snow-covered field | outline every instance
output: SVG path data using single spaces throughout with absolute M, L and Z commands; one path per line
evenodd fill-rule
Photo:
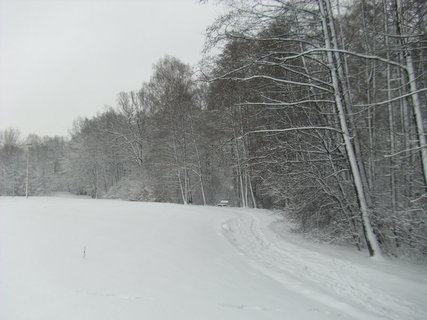
M 290 232 L 286 224 L 278 222 L 279 217 L 268 211 L 105 200 L 75 199 L 68 197 L 4 198 L 0 199 L 0 320 L 50 320 L 71 319 L 75 320 L 140 319 L 295 319 L 427 319 L 427 271 L 425 266 L 408 264 L 403 262 L 373 261 L 352 249 L 311 243 Z

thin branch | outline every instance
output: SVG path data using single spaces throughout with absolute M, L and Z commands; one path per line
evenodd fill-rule
M 235 105 L 238 106 L 256 105 L 269 106 L 277 107 L 284 106 L 293 106 L 308 103 L 335 103 L 334 101 L 330 100 L 303 100 L 301 101 L 293 102 L 289 103 L 283 102 L 272 103 L 262 102 L 245 102 L 237 104 Z
M 223 78 L 221 79 L 227 80 L 244 81 L 248 81 L 256 79 L 265 79 L 281 83 L 292 84 L 300 86 L 304 86 L 314 88 L 331 93 L 332 93 L 332 91 L 323 87 L 322 87 L 312 84 L 302 82 L 298 82 L 290 80 L 281 79 L 265 75 L 253 75 L 255 76 L 243 77 L 229 77 Z
M 389 100 L 384 101 L 375 103 L 367 104 L 353 105 L 356 107 L 370 107 L 378 105 L 381 105 L 389 103 L 405 98 L 414 95 L 412 94 L 420 93 L 426 91 L 427 91 L 427 88 L 423 88 L 416 91 L 408 93 L 409 94 L 402 95 Z
M 340 130 L 332 127 L 293 127 L 295 128 L 277 129 L 267 129 L 251 131 L 247 132 L 241 136 L 238 137 L 238 139 L 241 139 L 250 134 L 261 133 L 280 133 L 293 131 L 308 130 L 325 130 L 337 132 L 341 134 L 343 134 L 344 133 Z
M 417 147 L 404 150 L 397 152 L 392 154 L 384 155 L 385 158 L 393 157 L 399 155 L 403 153 L 406 153 L 412 151 L 418 151 L 423 148 L 427 148 L 427 145 L 423 145 L 425 146 L 421 146 Z

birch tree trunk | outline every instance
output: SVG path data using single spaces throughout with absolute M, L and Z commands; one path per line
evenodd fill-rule
M 197 176 L 198 174 L 199 179 L 202 197 L 203 203 L 203 205 L 206 205 L 206 199 L 204 183 L 202 168 L 202 165 L 200 153 L 195 136 L 194 127 L 194 122 L 192 106 L 190 106 L 189 109 L 189 115 L 190 127 L 191 131 L 190 131 L 196 154 L 198 169 Z
M 347 154 L 354 182 L 360 208 L 365 239 L 371 256 L 381 256 L 380 247 L 372 228 L 369 209 L 363 184 L 358 162 L 350 136 L 349 129 L 347 123 L 348 119 L 346 116 L 343 101 L 340 93 L 341 87 L 340 89 L 339 77 L 336 63 L 332 52 L 331 52 L 333 40 L 329 29 L 329 24 L 333 18 L 329 0 L 319 0 L 319 8 L 321 13 L 322 25 L 325 41 L 325 46 L 327 50 L 327 57 L 334 90 L 334 97 L 337 111 Z
M 337 76 L 337 82 L 340 95 L 342 99 L 343 110 L 346 115 L 347 120 L 345 121 L 349 124 L 347 127 L 349 132 L 352 136 L 354 152 L 357 160 L 357 164 L 361 180 L 365 190 L 365 197 L 368 207 L 371 207 L 372 202 L 369 190 L 369 185 L 362 155 L 361 146 L 357 132 L 353 112 L 352 103 L 350 95 L 351 90 L 348 78 L 348 73 L 343 69 L 348 69 L 347 60 L 342 58 L 340 53 L 338 51 L 334 51 L 335 65 Z M 330 47 L 327 49 L 339 49 L 338 40 L 338 35 L 335 26 L 335 22 L 330 0 L 325 0 L 324 2 L 326 11 L 328 15 L 326 21 L 325 20 L 328 33 L 330 32 Z
M 396 195 L 396 176 L 394 168 L 394 161 L 392 156 L 389 161 L 390 169 L 390 188 L 392 204 L 392 210 L 394 215 L 396 211 L 397 202 Z M 395 138 L 394 133 L 395 129 L 394 125 L 393 106 L 391 102 L 388 103 L 389 123 L 389 128 L 390 150 L 390 154 L 394 154 L 396 149 L 395 146 Z M 391 78 L 392 80 L 391 65 L 387 64 L 386 76 L 387 90 L 387 99 L 390 100 L 392 99 L 392 93 Z M 384 29 L 386 34 L 388 33 L 388 29 L 386 5 L 383 0 L 384 20 Z M 385 38 L 385 44 L 386 48 L 389 48 L 389 38 L 387 35 Z M 389 60 L 390 58 L 390 54 L 388 50 L 385 57 Z
M 404 40 L 402 40 L 403 49 L 403 55 L 405 56 L 406 70 L 409 82 L 409 86 L 415 119 L 418 139 L 418 146 L 420 150 L 421 159 L 423 176 L 424 180 L 424 185 L 427 189 L 427 148 L 423 118 L 421 110 L 421 105 L 419 97 L 416 78 L 414 65 L 412 57 L 412 53 L 408 43 Z M 395 0 L 396 14 L 396 26 L 399 35 L 402 31 L 402 13 L 401 0 Z

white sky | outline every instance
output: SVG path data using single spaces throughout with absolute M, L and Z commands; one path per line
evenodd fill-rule
M 92 117 L 106 105 L 116 106 L 116 97 L 119 92 L 139 89 L 144 81 L 150 80 L 152 65 L 165 55 L 172 55 L 193 66 L 199 61 L 204 41 L 204 31 L 220 13 L 220 8 L 212 4 L 199 4 L 197 0 L 166 1 L 162 0 L 104 1 L 65 0 L 37 1 L 16 1 L 0 0 L 0 131 L 12 127 L 20 129 L 23 136 L 33 132 L 40 135 L 67 135 L 74 119 L 80 116 Z

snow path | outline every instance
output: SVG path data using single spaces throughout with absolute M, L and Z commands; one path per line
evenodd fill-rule
M 68 197 L 12 198 L 2 197 L 0 201 L 0 320 L 112 319 L 288 319 L 295 320 L 318 319 L 427 319 L 427 308 L 424 301 L 427 294 L 427 273 L 424 267 L 409 264 L 371 261 L 363 254 L 344 248 L 313 244 L 292 233 L 270 211 L 176 205 L 170 204 L 123 202 L 111 200 L 74 199 Z
M 389 262 L 381 262 L 371 261 L 367 258 L 359 257 L 358 264 L 354 263 L 354 255 L 345 258 L 346 251 L 339 257 L 336 252 L 325 252 L 325 246 L 315 244 L 291 234 L 289 230 L 283 230 L 285 226 L 277 221 L 277 217 L 265 215 L 261 216 L 254 211 L 226 221 L 222 226 L 225 236 L 251 260 L 251 265 L 291 289 L 315 299 L 324 304 L 338 309 L 344 313 L 359 319 L 427 319 L 427 309 L 424 304 L 427 296 L 427 270 L 416 269 L 415 274 L 405 274 L 404 270 L 398 269 Z M 286 236 L 285 242 L 282 235 Z M 414 270 L 408 269 L 409 273 Z

